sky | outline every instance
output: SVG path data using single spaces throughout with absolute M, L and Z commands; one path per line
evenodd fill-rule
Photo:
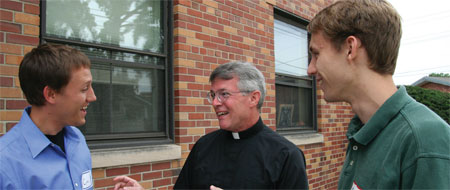
M 450 73 L 450 0 L 430 0 L 426 1 L 420 0 L 388 0 L 400 14 L 402 18 L 402 28 L 403 32 L 397 64 L 396 70 L 394 74 L 394 81 L 396 85 L 410 85 L 421 78 L 431 73 Z

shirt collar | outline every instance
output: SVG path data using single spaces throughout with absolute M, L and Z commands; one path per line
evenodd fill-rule
M 365 125 L 361 122 L 358 116 L 355 116 L 350 123 L 347 135 L 348 139 L 353 139 L 362 145 L 366 145 L 370 143 L 389 123 L 399 112 L 404 106 L 414 100 L 407 94 L 405 86 L 400 86 L 400 88 L 388 99 L 382 105 L 369 120 Z
M 31 111 L 31 106 L 28 106 L 23 112 L 20 122 L 21 124 L 20 128 L 26 142 L 32 154 L 33 158 L 34 158 L 39 154 L 51 143 L 34 123 L 31 119 L 29 115 Z
M 248 129 L 240 132 L 233 132 L 227 131 L 232 138 L 236 140 L 249 138 L 250 137 L 256 134 L 263 129 L 264 125 L 261 118 L 259 118 L 258 122 L 254 125 Z
M 33 157 L 34 158 L 40 154 L 45 148 L 51 144 L 50 140 L 45 136 L 42 132 L 34 123 L 31 119 L 29 115 L 31 111 L 32 108 L 33 107 L 29 106 L 24 109 L 20 122 L 21 124 L 20 129 L 28 146 Z M 70 127 L 65 127 L 65 132 L 64 134 L 65 142 L 67 138 L 69 138 L 74 141 L 79 141 L 79 137 L 76 135 L 74 130 Z

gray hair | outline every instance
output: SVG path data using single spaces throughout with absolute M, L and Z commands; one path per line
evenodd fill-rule
M 253 64 L 246 62 L 229 62 L 224 64 L 223 64 L 216 68 L 210 75 L 209 82 L 212 82 L 214 79 L 219 78 L 225 80 L 230 80 L 236 77 L 239 79 L 237 86 L 241 92 L 251 92 L 257 90 L 261 91 L 261 96 L 257 106 L 258 110 L 262 107 L 265 97 L 266 92 L 265 79 L 263 75 Z

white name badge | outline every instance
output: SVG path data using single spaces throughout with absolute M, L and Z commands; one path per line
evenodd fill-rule
M 92 188 L 93 185 L 92 174 L 91 170 L 86 170 L 88 171 L 83 172 L 82 177 L 82 189 L 87 189 Z
M 362 190 L 356 183 L 354 180 L 351 190 Z

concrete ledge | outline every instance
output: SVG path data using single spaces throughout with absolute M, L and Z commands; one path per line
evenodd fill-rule
M 322 134 L 318 133 L 307 133 L 303 134 L 287 135 L 283 136 L 294 144 L 298 146 L 301 145 L 306 145 L 311 144 L 322 143 L 324 142 L 324 138 Z
M 110 167 L 114 166 L 136 164 L 150 162 L 156 162 L 161 161 L 181 159 L 181 146 L 173 144 L 166 144 L 164 145 L 159 145 L 143 146 L 127 148 L 115 148 L 105 149 L 91 150 L 92 163 L 92 167 L 95 168 Z

